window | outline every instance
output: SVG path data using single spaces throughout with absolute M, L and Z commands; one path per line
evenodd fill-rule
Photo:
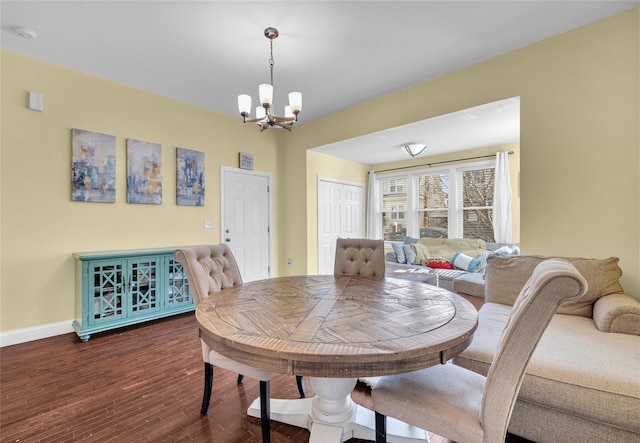
M 406 180 L 402 179 L 403 180 L 389 180 L 389 193 L 400 193 L 404 192 L 404 189 L 406 184 Z
M 486 162 L 443 168 L 423 170 L 390 177 L 379 177 L 378 183 L 382 190 L 382 210 L 384 237 L 385 241 L 402 241 L 406 236 L 418 238 L 424 237 L 481 238 L 487 241 L 493 241 L 493 195 L 495 179 L 495 161 Z
M 390 179 L 385 179 L 381 180 L 382 188 L 382 205 L 383 229 L 384 239 L 390 241 L 402 240 L 406 235 L 406 222 L 407 194 L 406 190 L 407 178 L 401 178 L 399 179 L 394 178 Z
M 462 194 L 461 205 L 458 209 L 459 214 L 463 214 L 459 219 L 463 221 L 461 222 L 458 231 L 462 230 L 463 238 L 481 238 L 492 242 L 494 238 L 493 229 L 493 196 L 495 180 L 495 168 L 484 168 L 482 169 L 467 170 L 461 172 Z
M 449 186 L 448 173 L 437 173 L 416 177 L 418 201 L 416 210 L 418 231 L 419 233 L 418 237 L 448 237 L 448 228 Z

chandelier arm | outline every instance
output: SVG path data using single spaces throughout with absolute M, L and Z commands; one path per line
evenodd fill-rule
M 297 121 L 298 120 L 294 117 L 287 117 L 271 116 L 272 119 L 277 122 L 284 122 L 288 123 L 290 122 L 292 123 Z

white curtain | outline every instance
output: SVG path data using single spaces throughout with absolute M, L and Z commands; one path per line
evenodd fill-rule
M 512 240 L 512 226 L 511 203 L 512 193 L 510 181 L 509 167 L 508 160 L 509 155 L 506 151 L 496 153 L 496 160 L 493 215 L 493 226 L 495 241 L 502 243 L 510 243 Z
M 367 237 L 370 239 L 382 239 L 382 220 L 380 207 L 381 203 L 379 197 L 378 187 L 376 175 L 374 171 L 369 172 L 368 195 L 367 218 Z

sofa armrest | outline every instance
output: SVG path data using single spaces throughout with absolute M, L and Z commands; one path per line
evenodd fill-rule
M 620 333 L 634 335 L 640 335 L 640 303 L 627 294 L 619 293 L 607 295 L 598 299 L 595 303 L 593 309 L 593 318 L 598 329 L 603 332 Z

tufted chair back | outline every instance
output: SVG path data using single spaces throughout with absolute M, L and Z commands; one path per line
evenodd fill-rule
M 237 263 L 228 245 L 224 244 L 217 245 L 203 245 L 177 249 L 174 254 L 174 258 L 183 265 L 186 276 L 191 288 L 192 295 L 196 304 L 210 295 L 224 289 L 243 284 Z
M 334 275 L 338 276 L 347 275 L 355 275 L 378 278 L 384 278 L 385 273 L 384 240 L 360 239 L 349 239 L 337 238 L 336 251 L 334 269 Z

